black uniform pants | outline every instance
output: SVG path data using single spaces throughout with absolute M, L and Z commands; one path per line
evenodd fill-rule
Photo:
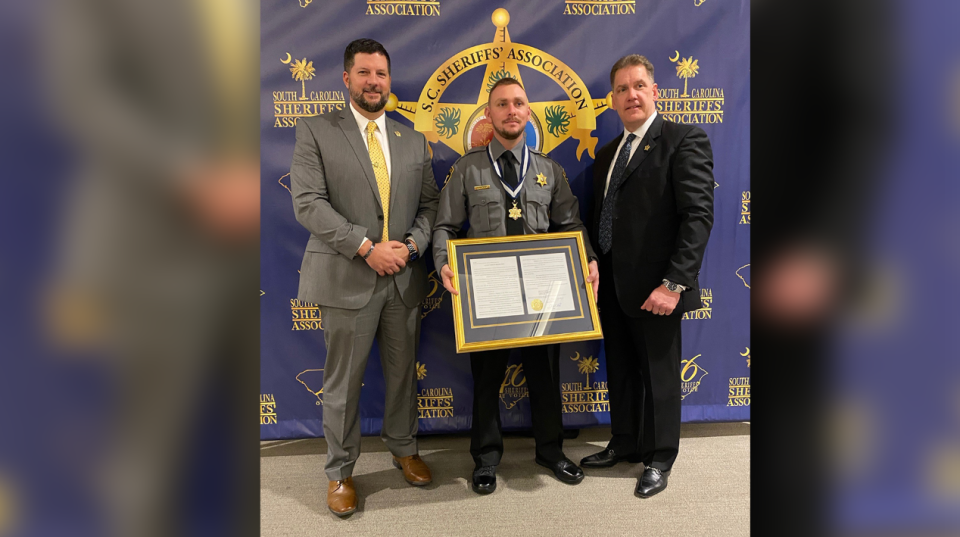
M 522 364 L 530 399 L 534 435 L 537 455 L 549 462 L 556 462 L 563 459 L 562 444 L 563 437 L 559 372 L 559 344 L 520 348 Z M 470 357 L 474 386 L 473 413 L 470 450 L 477 467 L 498 465 L 502 457 L 503 447 L 500 411 L 500 397 L 511 349 L 501 349 L 491 351 L 473 352 Z

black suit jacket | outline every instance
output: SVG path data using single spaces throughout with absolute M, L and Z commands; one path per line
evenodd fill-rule
M 666 278 L 689 288 L 681 296 L 674 315 L 701 308 L 698 276 L 713 222 L 713 191 L 714 187 L 712 149 L 706 133 L 699 127 L 666 121 L 658 114 L 638 146 L 625 172 L 625 177 L 618 190 L 613 216 L 612 267 L 600 267 L 608 277 L 612 274 L 616 284 L 618 300 L 624 312 L 633 317 L 641 316 L 641 307 L 651 293 Z M 595 162 L 593 178 L 594 198 L 588 218 L 592 244 L 599 244 L 599 222 L 607 175 L 623 134 L 600 148 Z

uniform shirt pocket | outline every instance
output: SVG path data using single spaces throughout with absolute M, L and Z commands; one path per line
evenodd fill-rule
M 526 206 L 525 210 L 529 226 L 539 233 L 544 233 L 548 231 L 550 224 L 550 211 L 551 197 L 549 191 L 542 189 L 532 189 L 527 191 L 526 196 Z
M 474 229 L 480 232 L 491 232 L 498 228 L 503 217 L 500 192 L 492 189 L 478 191 L 472 192 L 468 195 L 469 215 L 470 226 Z

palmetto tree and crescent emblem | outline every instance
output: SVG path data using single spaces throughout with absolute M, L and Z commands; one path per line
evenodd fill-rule
M 684 92 L 680 95 L 684 97 L 690 96 L 687 90 L 688 84 L 688 79 L 694 77 L 698 74 L 699 67 L 698 64 L 698 60 L 695 60 L 691 57 L 680 61 L 677 66 L 677 76 L 684 80 Z
M 590 388 L 589 375 L 597 372 L 599 368 L 598 359 L 591 356 L 587 357 L 581 357 L 578 351 L 575 356 L 570 358 L 572 360 L 577 362 L 578 372 L 586 375 L 586 382 L 585 387 Z
M 308 99 L 305 92 L 305 81 L 310 80 L 314 77 L 316 72 L 312 61 L 308 62 L 306 58 L 299 60 L 292 60 L 292 65 L 290 68 L 292 78 L 297 81 L 300 81 L 302 85 L 302 93 L 300 99 L 304 101 Z M 289 64 L 291 60 L 291 56 L 288 52 L 286 61 L 281 60 L 282 63 Z
M 495 82 L 503 78 L 514 78 L 522 83 L 521 66 L 549 77 L 563 89 L 567 100 L 543 102 L 530 102 L 530 119 L 526 127 L 527 145 L 546 154 L 571 137 L 579 141 L 576 153 L 578 160 L 586 150 L 594 158 L 597 139 L 591 135 L 596 127 L 596 117 L 610 107 L 609 95 L 603 99 L 593 99 L 584 83 L 570 67 L 548 53 L 530 46 L 512 42 L 507 27 L 511 17 L 505 9 L 497 8 L 490 18 L 496 28 L 493 40 L 458 52 L 441 64 L 430 77 L 422 90 L 418 101 L 401 101 L 392 93 L 386 107 L 387 111 L 398 113 L 413 123 L 416 130 L 424 134 L 431 143 L 442 143 L 462 155 L 474 147 L 485 146 L 493 137 L 493 126 L 484 114 L 489 92 Z M 484 68 L 485 72 L 475 100 L 467 103 L 441 102 L 443 95 L 460 75 L 475 68 Z

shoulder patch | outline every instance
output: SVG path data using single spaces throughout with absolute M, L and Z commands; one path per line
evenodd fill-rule
M 446 186 L 454 171 L 455 167 L 456 166 L 451 166 L 451 167 L 444 181 L 443 186 L 441 189 L 446 187 Z
M 441 190 L 446 187 L 452 175 L 456 168 L 459 163 L 466 155 L 459 157 L 453 164 L 447 174 L 442 187 L 441 186 Z M 470 152 L 466 153 L 469 154 Z

